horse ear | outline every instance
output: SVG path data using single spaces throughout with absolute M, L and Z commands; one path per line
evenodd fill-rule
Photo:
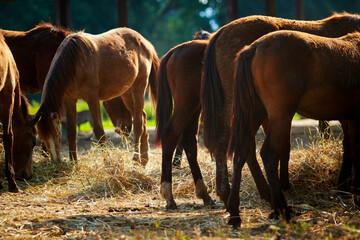
M 60 119 L 60 117 L 58 113 L 56 112 L 52 112 L 51 115 L 50 114 L 52 120 L 59 121 Z
M 31 126 L 35 126 L 33 125 L 37 124 L 37 122 L 41 119 L 42 115 L 41 113 L 39 114 L 37 114 L 31 119 L 30 124 Z

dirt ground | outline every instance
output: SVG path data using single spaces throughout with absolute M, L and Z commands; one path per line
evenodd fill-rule
M 190 171 L 188 164 L 184 161 L 180 169 L 173 169 L 173 193 L 178 206 L 178 210 L 168 210 L 164 208 L 165 203 L 159 193 L 159 187 L 161 168 L 161 149 L 151 149 L 149 162 L 145 168 L 132 162 L 132 154 L 129 145 L 110 132 L 107 133 L 111 139 L 113 146 L 106 149 L 100 149 L 91 144 L 91 133 L 79 133 L 79 161 L 76 165 L 66 159 L 61 163 L 53 163 L 41 156 L 38 148 L 35 152 L 34 161 L 35 175 L 31 181 L 18 181 L 22 191 L 18 193 L 9 193 L 4 189 L 0 191 L 0 239 L 191 239 L 235 239 L 239 238 L 274 239 L 313 239 L 360 238 L 360 212 L 354 207 L 351 197 L 345 194 L 339 195 L 335 187 L 341 156 L 340 128 L 336 125 L 332 126 L 334 140 L 330 143 L 316 143 L 309 138 L 316 128 L 304 122 L 293 128 L 293 148 L 290 165 L 290 172 L 292 188 L 287 194 L 288 201 L 295 213 L 293 224 L 284 224 L 281 220 L 268 218 L 271 211 L 269 204 L 260 199 L 251 176 L 247 168 L 243 171 L 243 179 L 240 210 L 243 222 L 240 229 L 233 229 L 227 225 L 228 215 L 215 193 L 215 163 L 204 148 L 200 148 L 198 159 L 210 196 L 216 201 L 213 207 L 204 207 L 201 200 L 196 199 Z M 230 176 L 232 167 L 229 160 Z M 262 137 L 259 133 L 259 143 Z M 5 180 L 2 184 L 7 187 Z

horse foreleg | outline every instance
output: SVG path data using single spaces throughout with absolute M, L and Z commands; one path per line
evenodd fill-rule
M 76 104 L 76 100 L 66 100 L 65 103 L 66 125 L 67 137 L 69 149 L 69 159 L 73 161 L 77 161 L 77 138 L 76 125 L 77 117 Z
M 15 173 L 13 167 L 13 141 L 12 120 L 12 112 L 13 110 L 11 106 L 10 109 L 6 109 L 2 111 L 3 117 L 2 115 L 3 131 L 3 142 L 5 153 L 5 175 L 7 179 L 8 183 L 9 191 L 12 192 L 16 192 L 20 191 L 15 181 Z M 9 105 L 12 106 L 14 105 Z
M 197 137 L 196 137 L 198 130 L 198 126 L 200 111 L 196 111 L 192 117 L 183 134 L 181 143 L 185 151 L 193 177 L 195 185 L 196 191 L 196 196 L 204 201 L 204 205 L 212 205 L 213 201 L 207 192 L 207 188 L 204 182 L 199 165 L 197 159 Z
M 353 126 L 353 130 L 352 133 L 354 137 L 353 148 L 353 157 L 352 161 L 354 172 L 354 198 L 355 206 L 360 209 L 360 120 L 356 120 L 358 121 L 352 121 Z
M 144 110 L 143 112 L 143 129 L 142 134 L 140 140 L 140 146 L 141 162 L 144 167 L 147 163 L 149 158 L 148 152 L 149 154 L 149 142 L 148 140 L 149 136 L 147 132 L 146 125 L 146 114 Z
M 354 146 L 355 138 L 353 126 L 352 127 L 351 121 L 340 121 L 343 131 L 344 136 L 343 139 L 343 159 L 340 172 L 338 179 L 338 190 L 342 191 L 343 192 L 350 192 L 351 190 L 352 172 L 352 163 L 354 156 Z

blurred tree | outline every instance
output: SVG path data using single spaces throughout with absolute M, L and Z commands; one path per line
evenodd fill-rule
M 226 22 L 228 23 L 238 18 L 239 17 L 238 8 L 238 0 L 226 0 Z
M 55 0 L 55 9 L 56 21 L 56 25 L 61 26 L 68 28 L 72 27 L 71 26 L 71 22 L 70 5 L 70 0 Z
M 296 0 L 296 19 L 303 20 L 305 19 L 305 5 L 304 0 Z
M 266 15 L 271 16 L 276 16 L 276 0 L 265 0 L 266 4 Z
M 119 0 L 117 1 L 118 15 L 118 26 L 120 27 L 124 27 L 128 26 L 127 7 L 127 0 Z

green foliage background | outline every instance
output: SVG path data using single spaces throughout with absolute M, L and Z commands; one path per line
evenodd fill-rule
M 193 34 L 200 28 L 211 32 L 225 24 L 225 9 L 226 0 L 127 0 L 128 6 L 128 19 L 129 27 L 136 30 L 153 43 L 160 57 L 170 49 L 176 45 L 191 39 Z M 32 28 L 41 21 L 50 21 L 55 22 L 54 0 L 13 0 L 11 3 L 0 1 L 0 28 L 15 30 L 27 30 Z M 117 27 L 117 0 L 104 0 L 100 1 L 90 0 L 71 0 L 72 29 L 75 31 L 80 30 L 95 34 Z M 345 11 L 353 13 L 360 13 L 360 1 L 356 0 L 305 0 L 305 14 L 307 20 L 313 20 L 327 17 L 334 12 L 340 12 Z M 241 17 L 258 14 L 262 15 L 265 14 L 265 0 L 238 0 L 240 18 Z M 277 16 L 291 19 L 295 19 L 295 0 L 276 0 L 277 8 Z M 30 99 L 40 100 L 40 96 L 30 96 Z M 154 116 L 153 111 L 148 110 L 148 115 Z

